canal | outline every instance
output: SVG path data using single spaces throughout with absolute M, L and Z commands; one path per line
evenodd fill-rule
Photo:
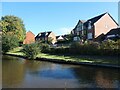
M 38 61 L 24 60 L 26 59 L 11 56 L 3 55 L 2 60 L 2 87 L 5 88 L 120 88 L 120 73 L 117 72 L 120 70 L 111 68 L 93 67 L 91 66 L 75 65 L 59 64 L 48 62 L 42 61 Z

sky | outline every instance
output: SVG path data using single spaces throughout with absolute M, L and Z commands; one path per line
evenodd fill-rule
M 96 16 L 102 14 L 106 12 L 110 13 L 110 14 L 118 23 L 118 3 L 116 2 L 2 2 L 2 16 L 9 15 L 13 15 L 18 17 L 22 19 L 25 25 L 26 31 L 31 31 L 36 35 L 40 32 L 48 31 L 52 31 L 57 35 L 68 34 L 74 28 L 78 21 L 79 20 L 86 20 Z

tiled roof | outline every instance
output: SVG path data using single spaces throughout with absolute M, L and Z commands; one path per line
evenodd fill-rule
M 53 31 L 50 31 L 46 32 L 41 32 L 35 37 L 37 38 L 46 37 L 50 36 L 48 35 Z
M 116 29 L 112 29 L 105 35 L 118 35 L 116 34 L 120 35 L 120 28 L 114 28 Z
M 83 24 L 87 21 L 85 20 L 79 20 L 78 22 L 74 29 L 72 30 L 75 30 L 76 29 L 78 24 L 79 24 L 79 22 L 82 22 Z
M 83 24 L 87 27 L 89 22 L 91 22 L 91 26 L 92 25 L 96 22 L 103 16 L 107 13 L 103 13 L 105 14 L 102 14 L 98 16 L 92 18 L 88 20 Z
M 96 22 L 102 17 L 106 14 L 108 14 L 117 25 L 118 25 L 118 24 L 108 12 L 105 13 L 100 15 L 92 18 L 88 20 L 83 24 L 87 27 L 88 27 L 88 23 L 91 22 L 91 26 L 92 25 Z
M 33 33 L 34 32 L 29 31 L 26 33 L 30 33 L 34 35 L 35 36 Z

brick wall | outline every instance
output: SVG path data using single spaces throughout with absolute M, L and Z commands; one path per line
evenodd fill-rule
M 30 31 L 26 33 L 26 37 L 23 43 L 24 44 L 29 44 L 35 42 L 35 35 Z

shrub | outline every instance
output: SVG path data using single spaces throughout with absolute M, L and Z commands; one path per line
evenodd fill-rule
M 31 43 L 33 44 L 29 44 L 23 45 L 22 53 L 23 52 L 25 54 L 28 59 L 36 59 L 37 55 L 39 54 L 40 50 L 37 43 Z
M 103 41 L 100 46 L 101 49 L 115 49 L 116 47 L 115 46 L 116 42 L 112 40 L 106 40 L 108 41 Z
M 52 50 L 51 49 L 52 53 L 59 54 L 69 54 L 69 48 L 59 47 L 57 48 L 51 48 Z
M 19 46 L 19 44 L 18 40 L 16 36 L 6 35 L 2 35 L 2 49 L 3 53 L 9 52 L 8 51 L 13 49 Z
M 79 42 L 73 42 L 70 47 L 70 53 L 73 54 L 77 54 L 82 52 L 80 51 L 82 47 L 82 44 L 81 46 Z
M 70 47 L 70 53 L 75 54 L 80 54 L 85 55 L 88 54 L 86 55 L 96 54 L 99 44 L 95 42 L 90 42 L 83 44 L 78 43 L 80 42 L 77 42 L 73 43 Z
M 48 53 L 50 50 L 50 46 L 47 44 L 43 43 L 39 43 L 41 52 L 46 53 Z

